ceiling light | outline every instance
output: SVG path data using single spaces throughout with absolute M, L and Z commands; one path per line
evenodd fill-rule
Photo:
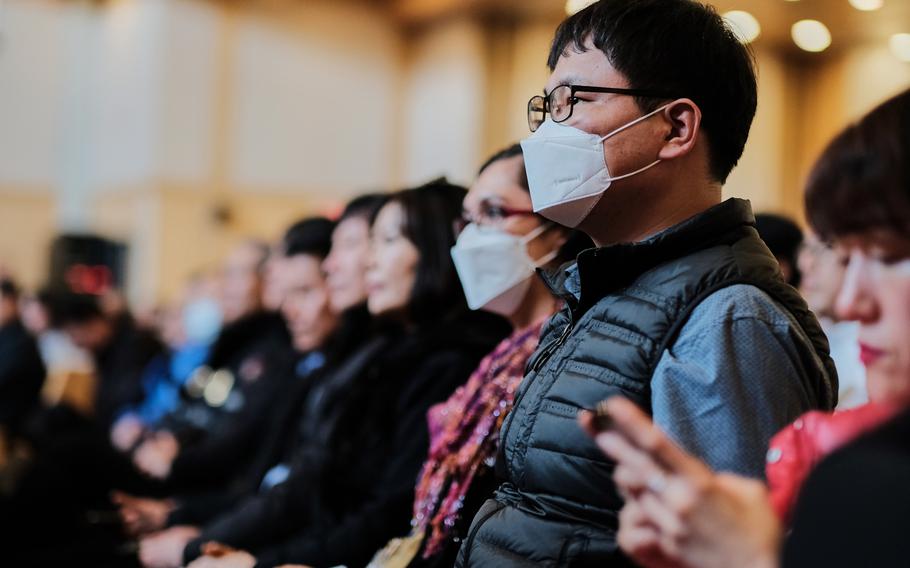
M 565 6 L 565 10 L 568 15 L 572 15 L 578 12 L 597 1 L 598 0 L 567 0 Z
M 856 9 L 862 11 L 872 11 L 880 9 L 884 4 L 884 0 L 849 0 L 849 3 Z
M 791 35 L 793 40 L 797 46 L 806 51 L 813 52 L 820 52 L 826 49 L 830 45 L 832 40 L 831 35 L 828 29 L 822 22 L 815 20 L 802 20 L 795 23 L 791 29 Z
M 723 18 L 739 40 L 743 43 L 749 43 L 755 40 L 761 34 L 761 26 L 755 17 L 748 12 L 739 10 L 734 10 L 723 13 Z
M 891 36 L 889 43 L 891 49 L 895 56 L 901 60 L 906 62 L 910 62 L 910 33 L 898 33 Z

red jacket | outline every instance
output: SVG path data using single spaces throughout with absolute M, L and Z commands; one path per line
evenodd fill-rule
M 784 524 L 788 524 L 802 484 L 812 470 L 825 456 L 882 423 L 895 414 L 899 407 L 888 405 L 869 403 L 858 407 L 832 413 L 813 411 L 802 416 L 772 438 L 767 456 L 766 473 L 770 491 L 770 500 L 772 506 Z

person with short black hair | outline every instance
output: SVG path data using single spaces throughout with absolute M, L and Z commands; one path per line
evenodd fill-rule
M 70 337 L 75 345 L 88 351 L 93 355 L 97 378 L 95 393 L 94 422 L 105 431 L 111 427 L 120 410 L 140 401 L 143 395 L 141 380 L 145 366 L 163 350 L 160 341 L 149 332 L 138 328 L 129 313 L 112 316 L 102 310 L 99 296 L 83 294 L 67 293 L 59 296 L 52 304 L 52 321 Z
M 613 477 L 627 498 L 620 517 L 619 545 L 644 567 L 761 568 L 821 566 L 829 568 L 864 566 L 905 566 L 910 555 L 910 542 L 906 537 L 906 520 L 910 514 L 910 413 L 910 325 L 910 89 L 881 104 L 833 138 L 812 169 L 804 198 L 810 223 L 822 241 L 830 243 L 847 268 L 835 305 L 840 317 L 857 321 L 871 403 L 854 409 L 832 413 L 809 412 L 775 437 L 768 452 L 768 488 L 758 481 L 714 470 L 676 445 L 638 407 L 618 396 L 603 402 L 596 417 L 586 412 L 580 421 L 617 464 Z
M 617 515 L 623 499 L 610 477 L 613 465 L 576 424 L 577 413 L 612 395 L 623 394 L 648 411 L 679 443 L 716 467 L 758 477 L 763 474 L 767 441 L 776 431 L 809 409 L 832 409 L 836 403 L 837 378 L 821 328 L 797 292 L 783 281 L 776 261 L 758 235 L 749 202 L 738 199 L 722 200 L 722 186 L 743 152 L 756 107 L 756 80 L 752 56 L 712 7 L 691 0 L 600 0 L 566 19 L 557 29 L 548 60 L 551 73 L 543 93 L 528 100 L 528 122 L 533 134 L 522 142 L 534 210 L 552 221 L 584 231 L 598 247 L 582 252 L 574 263 L 548 278 L 567 305 L 546 324 L 502 432 L 497 464 L 503 483 L 477 514 L 459 555 L 457 566 L 522 566 L 531 564 L 620 566 L 626 563 L 616 544 Z
M 789 284 L 795 287 L 799 287 L 801 280 L 801 273 L 798 263 L 798 256 L 803 240 L 803 233 L 799 226 L 792 220 L 785 216 L 768 213 L 755 214 L 756 229 L 764 242 L 779 263 L 784 280 Z

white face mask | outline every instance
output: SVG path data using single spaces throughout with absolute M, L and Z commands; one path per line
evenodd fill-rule
M 534 211 L 549 219 L 567 227 L 575 228 L 586 218 L 612 182 L 638 174 L 658 164 L 659 159 L 635 171 L 612 178 L 605 160 L 603 142 L 614 135 L 643 121 L 667 108 L 668 104 L 630 122 L 601 137 L 570 126 L 555 123 L 548 119 L 532 135 L 521 142 Z
M 182 316 L 185 334 L 188 342 L 192 344 L 206 345 L 214 341 L 222 326 L 223 316 L 220 305 L 213 299 L 204 297 L 193 300 L 184 307 Z
M 479 226 L 471 222 L 464 228 L 451 252 L 453 261 L 462 284 L 469 307 L 474 310 L 482 309 L 508 317 L 516 311 L 527 293 L 536 269 L 556 257 L 558 251 L 554 251 L 535 262 L 528 255 L 527 244 L 548 229 L 550 225 L 542 225 L 521 238 L 499 229 Z

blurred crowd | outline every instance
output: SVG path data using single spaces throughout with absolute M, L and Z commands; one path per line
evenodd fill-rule
M 905 566 L 910 551 L 902 534 L 910 507 L 910 342 L 910 90 L 893 97 L 839 134 L 818 159 L 805 189 L 809 230 L 780 215 L 754 215 L 747 200 L 721 198 L 721 186 L 741 155 L 756 107 L 755 71 L 748 52 L 714 11 L 690 0 L 601 0 L 565 20 L 555 34 L 545 94 L 528 101 L 530 137 L 489 157 L 468 189 L 439 178 L 417 187 L 356 197 L 337 218 L 306 217 L 287 228 L 279 242 L 241 241 L 211 270 L 191 277 L 176 300 L 148 315 L 133 314 L 120 293 L 78 294 L 61 287 L 22 291 L 11 273 L 0 277 L 0 533 L 7 566 L 271 567 L 600 566 L 684 567 Z

